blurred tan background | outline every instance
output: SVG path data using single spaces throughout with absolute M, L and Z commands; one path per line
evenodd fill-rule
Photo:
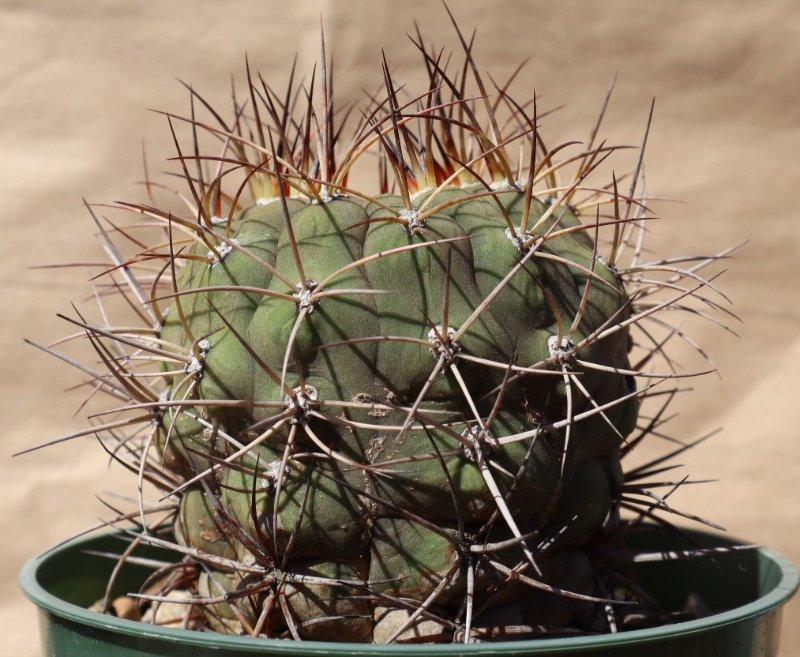
M 437 2 L 365 0 L 115 2 L 97 0 L 1 1 L 0 8 L 0 195 L 2 206 L 0 405 L 4 437 L 0 458 L 0 638 L 0 654 L 31 657 L 39 654 L 35 611 L 18 590 L 16 573 L 28 557 L 93 522 L 104 513 L 94 493 L 133 490 L 132 480 L 108 468 L 100 448 L 88 438 L 12 460 L 13 452 L 84 426 L 82 416 L 72 417 L 82 394 L 66 391 L 78 381 L 71 369 L 23 344 L 23 336 L 46 343 L 69 331 L 54 313 L 69 312 L 71 301 L 89 307 L 85 270 L 30 270 L 35 265 L 102 259 L 81 197 L 92 201 L 143 200 L 141 149 L 144 140 L 152 173 L 172 154 L 166 120 L 145 108 L 185 111 L 189 103 L 177 76 L 227 110 L 231 74 L 243 81 L 245 53 L 267 79 L 283 83 L 295 52 L 305 73 L 317 58 L 321 15 L 337 68 L 337 95 L 346 101 L 380 82 L 380 47 L 384 47 L 398 80 L 419 80 L 419 56 L 406 37 L 416 17 L 427 39 L 457 51 L 458 44 L 443 8 Z M 638 0 L 450 2 L 465 32 L 478 27 L 477 60 L 501 80 L 524 58 L 532 57 L 515 86 L 518 97 L 531 97 L 534 87 L 547 106 L 567 105 L 543 125 L 551 141 L 585 138 L 614 73 L 620 74 L 603 133 L 613 142 L 638 143 L 653 96 L 657 107 L 646 160 L 649 192 L 683 201 L 661 206 L 651 245 L 664 255 L 711 251 L 749 239 L 721 281 L 742 320 L 738 339 L 705 323 L 692 332 L 706 347 L 722 375 L 692 382 L 696 394 L 685 397 L 671 434 L 691 440 L 721 425 L 725 431 L 683 458 L 687 474 L 720 481 L 678 494 L 680 508 L 715 519 L 734 535 L 771 546 L 800 564 L 800 431 L 797 420 L 800 362 L 800 165 L 800 5 L 795 0 L 642 2 Z M 800 656 L 800 603 L 794 601 L 785 611 L 782 657 Z

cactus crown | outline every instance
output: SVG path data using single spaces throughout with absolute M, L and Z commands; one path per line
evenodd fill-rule
M 108 290 L 128 302 L 142 323 L 138 328 L 69 317 L 95 349 L 105 369 L 79 365 L 93 387 L 116 401 L 99 422 L 78 435 L 97 434 L 110 455 L 163 498 L 112 520 L 142 542 L 171 546 L 183 558 L 158 570 L 140 601 L 166 601 L 173 589 L 188 590 L 198 603 L 185 608 L 188 625 L 259 636 L 366 641 L 469 641 L 620 628 L 630 589 L 618 585 L 625 563 L 618 541 L 645 519 L 679 514 L 654 489 L 679 483 L 650 480 L 665 469 L 660 460 L 623 472 L 621 461 L 648 435 L 659 434 L 676 372 L 655 367 L 671 338 L 690 339 L 665 319 L 675 308 L 695 313 L 719 305 L 705 294 L 714 288 L 697 272 L 721 256 L 646 262 L 643 242 L 650 213 L 640 176 L 644 142 L 630 174 L 592 182 L 618 148 L 597 142 L 600 119 L 584 143 L 547 144 L 539 129 L 544 113 L 536 98 L 518 102 L 509 93 L 512 78 L 490 91 L 472 56 L 472 45 L 455 26 L 465 54 L 461 69 L 415 36 L 430 82 L 417 96 L 399 87 L 383 60 L 384 87 L 358 113 L 335 106 L 323 39 L 320 73 L 280 94 L 247 69 L 247 91 L 226 120 L 190 87 L 191 115 L 166 114 L 185 187 L 182 208 L 160 209 L 153 182 L 147 179 L 148 203 L 115 203 L 129 222 L 109 221 L 90 208 L 111 263 L 102 273 Z M 379 191 L 370 194 L 349 183 L 359 166 L 377 171 Z M 647 399 L 658 407 L 650 416 L 638 412 Z M 191 137 L 187 144 L 178 137 L 184 123 Z

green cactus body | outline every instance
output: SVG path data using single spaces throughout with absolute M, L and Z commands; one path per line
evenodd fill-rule
M 349 578 L 392 598 L 426 600 L 446 577 L 450 579 L 435 602 L 455 614 L 464 596 L 463 559 L 468 536 L 479 542 L 511 537 L 501 506 L 513 515 L 516 531 L 533 535 L 529 548 L 546 561 L 549 555 L 535 546 L 558 534 L 558 549 L 578 549 L 603 530 L 618 465 L 620 438 L 631 431 L 637 404 L 631 393 L 624 373 L 583 371 L 579 376 L 587 394 L 575 394 L 570 406 L 573 416 L 610 403 L 603 415 L 573 424 L 568 447 L 565 428 L 552 428 L 568 416 L 564 371 L 571 371 L 567 360 L 552 357 L 552 344 L 574 345 L 627 315 L 627 297 L 618 278 L 596 257 L 594 246 L 568 207 L 537 223 L 550 205 L 533 198 L 530 211 L 531 241 L 542 257 L 527 258 L 511 236 L 504 213 L 519 226 L 526 194 L 516 190 L 475 198 L 481 189 L 452 187 L 414 197 L 416 208 L 448 205 L 416 226 L 392 220 L 404 210 L 400 196 L 385 195 L 373 203 L 344 195 L 319 204 L 275 201 L 246 209 L 232 222 L 231 241 L 259 256 L 257 261 L 238 249 L 225 250 L 211 265 L 197 259 L 179 272 L 179 300 L 170 310 L 160 337 L 190 350 L 204 343 L 193 377 L 175 377 L 169 398 L 206 400 L 210 405 L 187 410 L 204 419 L 193 434 L 165 417 L 161 443 L 169 466 L 185 474 L 187 462 L 198 472 L 238 452 L 236 444 L 258 444 L 206 482 L 207 492 L 219 497 L 220 512 L 242 527 L 249 540 L 234 544 L 240 561 L 278 563 L 288 573 L 303 572 L 309 560 L 326 572 L 347 560 Z M 323 625 L 313 614 L 350 616 L 357 587 L 337 597 L 335 587 L 317 585 L 316 594 L 331 600 L 319 605 L 291 605 L 300 637 L 319 638 Z M 621 330 L 568 355 L 627 371 L 627 331 Z M 376 606 L 386 605 L 379 596 L 362 610 L 366 619 L 337 629 L 339 639 L 362 640 Z M 209 508 L 185 503 L 182 523 L 201 525 Z M 184 531 L 179 537 L 190 547 L 209 550 L 204 535 Z M 235 400 L 240 405 L 215 407 L 214 400 Z M 236 286 L 272 291 L 275 295 L 237 290 Z M 200 242 L 194 252 L 203 256 L 208 248 Z M 499 578 L 482 573 L 486 584 Z

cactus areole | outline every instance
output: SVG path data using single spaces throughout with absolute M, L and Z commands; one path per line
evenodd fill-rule
M 384 60 L 384 87 L 358 113 L 336 107 L 323 45 L 321 72 L 279 94 L 247 71 L 248 86 L 225 119 L 191 89 L 191 116 L 167 115 L 184 183 L 179 202 L 166 208 L 148 179 L 148 202 L 118 204 L 114 221 L 90 207 L 110 261 L 102 279 L 134 308 L 142 327 L 72 318 L 95 348 L 106 371 L 80 366 L 114 403 L 93 428 L 113 457 L 139 476 L 140 503 L 114 520 L 142 542 L 173 546 L 184 558 L 155 572 L 136 604 L 157 607 L 181 594 L 184 626 L 259 637 L 364 642 L 468 642 L 625 629 L 626 611 L 647 607 L 624 579 L 625 559 L 618 540 L 644 517 L 677 513 L 642 480 L 664 469 L 657 461 L 624 474 L 621 459 L 661 424 L 659 400 L 673 398 L 671 363 L 663 363 L 663 345 L 675 334 L 664 311 L 686 310 L 708 285 L 696 272 L 713 259 L 646 262 L 642 241 L 649 214 L 640 176 L 643 147 L 618 176 L 607 161 L 616 149 L 596 140 L 597 126 L 584 141 L 549 145 L 540 132 L 542 109 L 536 99 L 514 100 L 505 84 L 490 93 L 458 28 L 466 55 L 460 68 L 417 39 L 430 82 L 417 92 L 399 88 Z M 370 168 L 379 181 L 372 190 L 352 182 Z M 638 407 L 649 396 L 656 409 L 643 422 Z

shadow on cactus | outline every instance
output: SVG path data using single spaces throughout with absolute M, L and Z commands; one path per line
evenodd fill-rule
M 335 106 L 323 42 L 320 70 L 279 94 L 247 68 L 247 94 L 233 98 L 233 112 L 224 118 L 190 87 L 190 116 L 167 115 L 185 189 L 176 193 L 183 205 L 160 209 L 157 185 L 147 178 L 148 203 L 117 203 L 113 220 L 90 208 L 110 263 L 97 277 L 101 309 L 110 294 L 129 303 L 141 326 L 71 318 L 105 367 L 77 364 L 92 391 L 114 401 L 81 435 L 96 434 L 110 455 L 139 478 L 139 503 L 109 522 L 125 530 L 133 542 L 170 546 L 182 556 L 175 564 L 159 564 L 127 613 L 137 618 L 146 607 L 154 622 L 256 636 L 367 642 L 464 642 L 613 631 L 670 621 L 626 575 L 630 562 L 649 557 L 627 551 L 624 540 L 647 519 L 671 529 L 669 495 L 687 479 L 670 480 L 668 459 L 692 446 L 675 440 L 664 457 L 624 472 L 621 462 L 645 438 L 661 433 L 678 375 L 666 353 L 672 339 L 692 341 L 669 320 L 680 310 L 702 316 L 722 310 L 700 270 L 725 255 L 646 261 L 643 243 L 651 215 L 642 182 L 643 142 L 628 172 L 598 180 L 619 148 L 596 141 L 607 100 L 587 141 L 548 145 L 539 129 L 544 113 L 536 99 L 514 100 L 507 84 L 487 83 L 472 58 L 471 45 L 456 28 L 465 56 L 458 64 L 415 36 L 430 83 L 415 94 L 396 82 L 383 60 L 384 87 L 357 110 Z M 377 173 L 377 192 L 350 185 L 358 170 Z M 167 602 L 179 602 L 179 613 L 166 614 Z M 120 607 L 107 597 L 99 608 Z

